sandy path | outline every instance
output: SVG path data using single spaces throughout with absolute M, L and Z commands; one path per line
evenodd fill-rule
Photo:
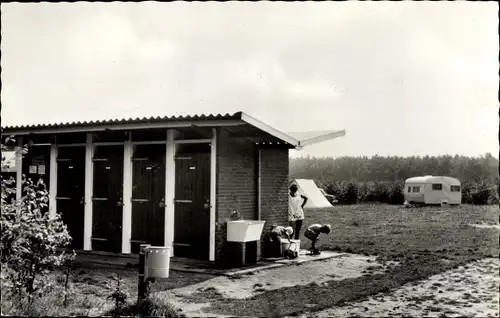
M 263 292 L 289 286 L 306 285 L 314 282 L 321 284 L 334 280 L 340 280 L 362 276 L 368 270 L 371 274 L 386 270 L 388 266 L 396 266 L 396 263 L 389 263 L 384 266 L 376 262 L 374 257 L 350 254 L 345 255 L 320 261 L 313 261 L 297 265 L 290 265 L 261 271 L 248 275 L 244 275 L 239 278 L 223 277 L 217 277 L 200 283 L 169 291 L 157 293 L 161 297 L 167 297 L 175 307 L 182 308 L 182 312 L 188 316 L 208 317 L 206 316 L 215 316 L 203 310 L 211 305 L 207 303 L 194 303 L 190 301 L 186 297 L 205 290 L 212 290 L 226 298 L 235 298 L 244 299 Z
M 315 282 L 320 284 L 333 280 L 341 280 L 349 278 L 355 278 L 363 275 L 363 271 L 370 267 L 377 267 L 378 272 L 387 268 L 375 262 L 375 257 L 371 257 L 358 255 L 342 255 L 337 258 L 333 258 L 322 261 L 314 261 L 298 265 L 291 265 L 257 272 L 251 275 L 245 275 L 240 278 L 219 277 L 197 284 L 174 290 L 175 294 L 181 296 L 188 296 L 198 291 L 202 291 L 208 288 L 215 289 L 218 293 L 227 298 L 236 298 L 241 299 L 248 298 L 268 290 L 273 290 L 285 287 L 290 287 L 300 285 L 305 285 Z
M 304 315 L 308 317 L 347 317 L 358 316 L 365 317 L 388 316 L 437 317 L 441 316 L 452 317 L 464 316 L 471 317 L 499 317 L 499 260 L 490 258 L 465 265 L 456 269 L 433 276 L 424 281 L 408 284 L 388 294 L 378 294 L 364 301 L 348 304 L 347 306 L 328 309 L 320 312 Z
M 470 226 L 478 228 L 484 228 L 500 230 L 500 224 L 493 224 L 482 223 L 478 224 L 469 224 Z

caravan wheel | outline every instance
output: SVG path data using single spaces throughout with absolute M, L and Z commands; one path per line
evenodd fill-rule
M 448 206 L 448 202 L 446 201 L 442 201 L 441 203 L 441 207 L 447 207 Z

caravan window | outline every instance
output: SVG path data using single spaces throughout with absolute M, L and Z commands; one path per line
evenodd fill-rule
M 413 188 L 409 186 L 407 191 L 408 193 L 412 192 L 411 189 Z
M 442 190 L 442 184 L 432 184 L 432 190 L 433 190 L 437 191 Z
M 460 186 L 458 185 L 452 185 L 451 188 L 451 192 L 460 192 Z
M 420 186 L 414 186 L 413 188 L 413 192 L 417 193 L 420 192 Z

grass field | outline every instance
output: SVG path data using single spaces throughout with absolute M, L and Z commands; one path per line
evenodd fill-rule
M 323 249 L 327 249 L 367 255 L 377 255 L 380 261 L 394 260 L 400 262 L 401 266 L 391 269 L 385 273 L 332 282 L 325 286 L 319 286 L 313 282 L 306 286 L 295 286 L 261 294 L 246 300 L 223 299 L 213 295 L 205 295 L 212 298 L 211 312 L 236 316 L 269 316 L 271 307 L 275 316 L 297 315 L 305 312 L 304 304 L 316 304 L 306 310 L 312 312 L 335 306 L 341 306 L 350 301 L 359 300 L 381 292 L 388 292 L 410 282 L 421 280 L 472 261 L 489 257 L 499 257 L 498 230 L 490 228 L 476 228 L 470 224 L 498 224 L 499 216 L 499 206 L 492 206 L 428 207 L 406 209 L 400 206 L 380 205 L 353 205 L 351 206 L 337 206 L 332 209 L 306 211 L 306 226 L 312 223 L 330 223 L 333 229 L 331 235 L 320 238 L 320 245 Z M 273 304 L 268 307 L 263 304 Z
M 369 255 L 376 255 L 381 262 L 395 260 L 400 262 L 400 266 L 392 268 L 385 273 L 369 274 L 360 277 L 334 281 L 324 285 L 319 285 L 313 282 L 307 285 L 286 287 L 256 295 L 248 299 L 234 299 L 221 297 L 212 291 L 200 292 L 196 297 L 196 301 L 210 303 L 210 313 L 234 316 L 284 316 L 305 313 L 304 304 L 315 304 L 306 311 L 313 312 L 336 306 L 342 306 L 351 301 L 361 300 L 378 293 L 391 291 L 410 282 L 414 282 L 473 261 L 490 257 L 499 257 L 498 229 L 474 227 L 470 224 L 498 224 L 499 206 L 474 206 L 419 208 L 406 209 L 400 206 L 378 205 L 353 205 L 321 210 L 307 210 L 305 227 L 312 223 L 330 223 L 333 229 L 331 234 L 320 238 L 320 247 L 324 249 Z M 110 277 L 117 271 L 91 269 L 78 269 L 73 272 L 69 301 L 66 307 L 62 307 L 61 287 L 56 288 L 41 299 L 31 315 L 102 315 L 110 312 L 113 303 L 106 299 L 116 285 Z M 152 291 L 161 291 L 196 283 L 213 277 L 208 275 L 173 272 L 168 281 L 154 285 Z M 124 289 L 128 291 L 130 301 L 135 301 L 136 273 L 132 271 L 122 271 Z M 2 314 L 10 314 L 7 301 L 2 297 Z M 53 278 L 61 286 L 63 279 L 60 273 Z M 308 243 L 302 238 L 305 248 Z M 164 299 L 165 306 L 169 299 Z
M 320 246 L 326 249 L 388 257 L 402 257 L 408 254 L 434 254 L 442 256 L 456 256 L 479 257 L 492 255 L 497 256 L 499 251 L 498 240 L 498 233 L 493 229 L 477 229 L 470 224 L 498 224 L 499 218 L 499 206 L 480 206 L 464 205 L 457 207 L 433 207 L 405 208 L 401 206 L 387 205 L 354 205 L 352 206 L 337 206 L 332 209 L 306 211 L 305 227 L 313 223 L 329 223 L 332 227 L 332 233 L 320 239 Z M 302 237 L 303 242 L 308 241 Z

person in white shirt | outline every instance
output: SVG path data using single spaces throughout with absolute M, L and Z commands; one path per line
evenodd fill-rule
M 294 239 L 298 240 L 300 235 L 300 230 L 302 226 L 304 218 L 304 212 L 303 208 L 305 205 L 308 199 L 306 196 L 298 193 L 298 187 L 296 184 L 292 184 L 289 189 L 290 190 L 289 195 L 289 225 L 294 228 Z

